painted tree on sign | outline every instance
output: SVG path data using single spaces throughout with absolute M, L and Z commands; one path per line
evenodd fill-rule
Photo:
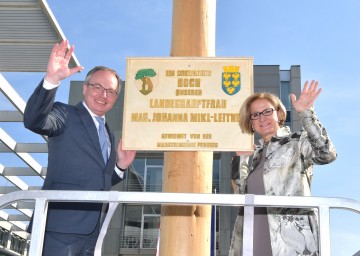
M 153 89 L 153 84 L 150 77 L 152 77 L 156 76 L 156 74 L 155 70 L 150 68 L 151 69 L 142 69 L 137 72 L 135 78 L 137 80 L 142 80 L 142 89 L 139 91 L 143 94 L 146 95 L 150 93 Z

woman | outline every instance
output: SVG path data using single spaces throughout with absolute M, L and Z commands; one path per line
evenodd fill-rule
M 291 98 L 293 108 L 298 112 L 303 128 L 300 132 L 291 133 L 288 127 L 283 127 L 286 119 L 286 109 L 277 96 L 267 93 L 258 93 L 251 96 L 246 99 L 240 110 L 240 126 L 243 132 L 251 134 L 255 131 L 261 136 L 260 145 L 255 148 L 251 165 L 248 165 L 249 156 L 242 152 L 239 167 L 240 176 L 238 180 L 240 193 L 282 196 L 311 196 L 310 190 L 312 174 L 312 165 L 317 164 L 328 164 L 336 159 L 336 151 L 327 134 L 317 118 L 312 107 L 316 99 L 321 92 L 316 81 L 312 81 L 309 87 L 306 82 L 299 98 L 292 94 Z M 271 255 L 276 256 L 319 255 L 318 236 L 318 227 L 316 213 L 311 209 L 255 208 L 253 256 L 264 256 Z M 242 215 L 240 211 L 235 223 L 229 254 L 231 256 L 238 256 L 242 254 Z

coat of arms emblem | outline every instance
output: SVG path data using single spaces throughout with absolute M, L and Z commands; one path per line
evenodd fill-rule
M 241 85 L 241 75 L 239 71 L 240 70 L 240 66 L 223 66 L 224 73 L 223 71 L 222 76 L 222 88 L 225 93 L 229 95 L 234 95 L 240 91 Z

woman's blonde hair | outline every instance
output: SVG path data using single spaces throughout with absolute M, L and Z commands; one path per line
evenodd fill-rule
M 264 99 L 270 102 L 277 112 L 280 127 L 284 126 L 287 114 L 285 106 L 283 104 L 279 98 L 275 95 L 268 93 L 263 92 L 261 93 L 256 93 L 248 97 L 244 102 L 240 109 L 240 122 L 239 120 L 240 127 L 243 133 L 254 134 L 254 132 L 251 121 L 250 116 L 251 112 L 250 111 L 251 106 L 253 102 L 259 99 Z

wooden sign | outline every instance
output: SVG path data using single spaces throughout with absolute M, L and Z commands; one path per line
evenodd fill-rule
M 124 149 L 147 150 L 176 151 L 253 151 L 253 136 L 241 133 L 239 122 L 239 110 L 244 100 L 253 93 L 253 59 L 249 57 L 243 58 L 223 58 L 211 57 L 193 58 L 172 57 L 168 58 L 127 58 L 127 64 L 123 126 L 123 145 Z

